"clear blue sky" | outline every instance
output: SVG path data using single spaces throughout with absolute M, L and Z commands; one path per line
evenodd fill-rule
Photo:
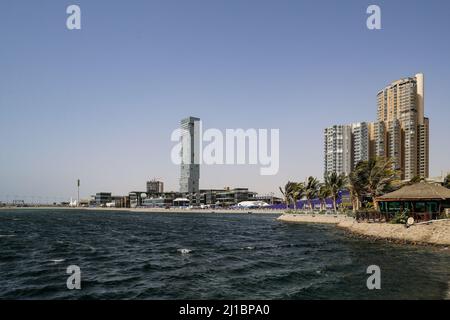
M 333 124 L 376 120 L 376 92 L 393 80 L 420 72 L 425 73 L 426 97 L 425 111 L 431 122 L 431 176 L 450 170 L 450 1 L 292 1 L 278 0 L 100 1 L 44 1 L 1 0 L 0 5 L 0 199 L 8 195 L 67 197 L 76 195 L 75 180 L 82 179 L 82 197 L 102 190 L 124 195 L 131 190 L 144 190 L 146 179 L 156 177 L 164 180 L 167 189 L 177 190 L 179 168 L 170 162 L 170 134 L 178 125 L 181 118 L 190 115 L 201 117 L 206 128 L 280 128 L 280 173 L 275 176 L 259 176 L 259 166 L 220 166 L 202 167 L 201 187 L 247 186 L 259 192 L 274 192 L 289 179 L 303 180 L 308 175 L 323 176 L 323 128 Z M 382 10 L 382 30 L 372 32 L 366 28 L 366 9 L 369 4 L 379 4 Z M 66 7 L 72 4 L 80 5 L 82 12 L 82 31 L 66 30 Z

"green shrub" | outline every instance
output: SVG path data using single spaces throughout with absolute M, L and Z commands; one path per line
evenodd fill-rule
M 407 220 L 409 217 L 409 215 L 407 211 L 405 210 L 403 211 L 401 211 L 397 212 L 390 222 L 390 223 L 395 224 L 406 224 Z
M 355 218 L 356 216 L 356 212 L 355 212 L 352 210 L 345 210 L 344 213 L 347 217 L 350 217 Z

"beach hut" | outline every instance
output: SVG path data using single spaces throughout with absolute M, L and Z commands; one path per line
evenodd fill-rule
M 450 208 L 450 190 L 438 184 L 432 184 L 423 181 L 412 185 L 405 186 L 398 190 L 376 198 L 375 201 L 377 204 L 380 211 L 391 216 L 399 212 L 406 212 L 417 221 L 425 221 L 442 217 L 449 214 Z

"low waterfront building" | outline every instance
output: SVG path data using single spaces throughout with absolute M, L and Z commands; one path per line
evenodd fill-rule
M 130 201 L 129 196 L 112 196 L 112 202 L 114 203 L 114 207 L 117 208 L 129 208 L 130 206 Z
M 176 198 L 189 200 L 189 205 L 201 205 L 226 207 L 235 205 L 243 201 L 259 200 L 263 201 L 266 199 L 255 199 L 256 193 L 251 191 L 247 188 L 224 188 L 222 189 L 205 189 L 199 190 L 199 193 L 164 192 L 160 193 L 137 191 L 133 191 L 129 193 L 129 205 L 131 208 L 142 207 L 164 207 L 179 206 L 179 202 L 175 203 Z M 271 197 L 272 202 L 268 201 L 268 203 L 277 203 L 280 198 Z
M 173 200 L 173 205 L 176 207 L 188 207 L 190 204 L 190 200 L 186 198 L 177 198 Z
M 200 191 L 200 203 L 204 205 L 215 205 L 217 202 L 217 194 L 224 191 L 226 189 L 203 189 L 201 190 Z
M 147 198 L 143 200 L 142 204 L 144 207 L 157 208 L 162 208 L 171 207 L 172 205 L 173 200 L 162 197 L 157 197 L 155 198 Z
M 404 212 L 418 221 L 424 220 L 437 219 L 446 216 L 450 213 L 450 190 L 438 184 L 428 183 L 423 181 L 412 185 L 405 186 L 398 190 L 376 198 L 375 201 L 380 211 L 386 214 L 394 215 L 400 212 Z
M 235 205 L 241 202 L 246 201 L 252 200 L 253 198 L 256 194 L 255 192 L 251 192 L 248 188 L 236 188 L 232 189 L 228 188 L 225 188 L 225 189 L 219 192 L 217 192 L 216 197 L 216 204 L 219 204 L 221 206 L 226 207 L 230 206 Z
M 111 203 L 112 201 L 112 194 L 107 192 L 99 192 L 101 193 L 96 193 L 95 198 L 95 205 L 100 206 L 106 206 L 107 203 Z
M 142 206 L 143 198 L 144 200 L 147 196 L 147 193 L 143 191 L 133 191 L 129 193 L 129 196 L 130 208 L 134 208 Z
M 247 188 L 232 188 L 227 187 L 222 189 L 204 189 L 200 190 L 200 203 L 201 205 L 226 207 L 235 205 L 239 203 L 239 202 L 253 200 L 256 193 L 251 191 Z
M 272 194 L 268 194 L 270 195 L 255 195 L 251 198 L 255 201 L 261 201 L 271 205 L 280 204 L 281 204 L 285 201 L 282 198 L 276 197 Z

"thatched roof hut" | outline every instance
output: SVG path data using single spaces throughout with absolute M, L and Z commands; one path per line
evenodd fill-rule
M 406 186 L 398 190 L 376 198 L 375 201 L 377 206 L 381 212 L 394 214 L 400 212 L 405 212 L 405 210 L 416 219 L 421 220 L 428 220 L 450 213 L 450 190 L 440 185 L 424 182 L 420 182 L 415 184 Z
M 415 184 L 406 186 L 400 189 L 390 193 L 384 195 L 377 198 L 376 201 L 392 201 L 415 200 L 443 200 L 450 199 L 450 190 L 440 185 L 432 184 L 425 182 L 420 182 Z

